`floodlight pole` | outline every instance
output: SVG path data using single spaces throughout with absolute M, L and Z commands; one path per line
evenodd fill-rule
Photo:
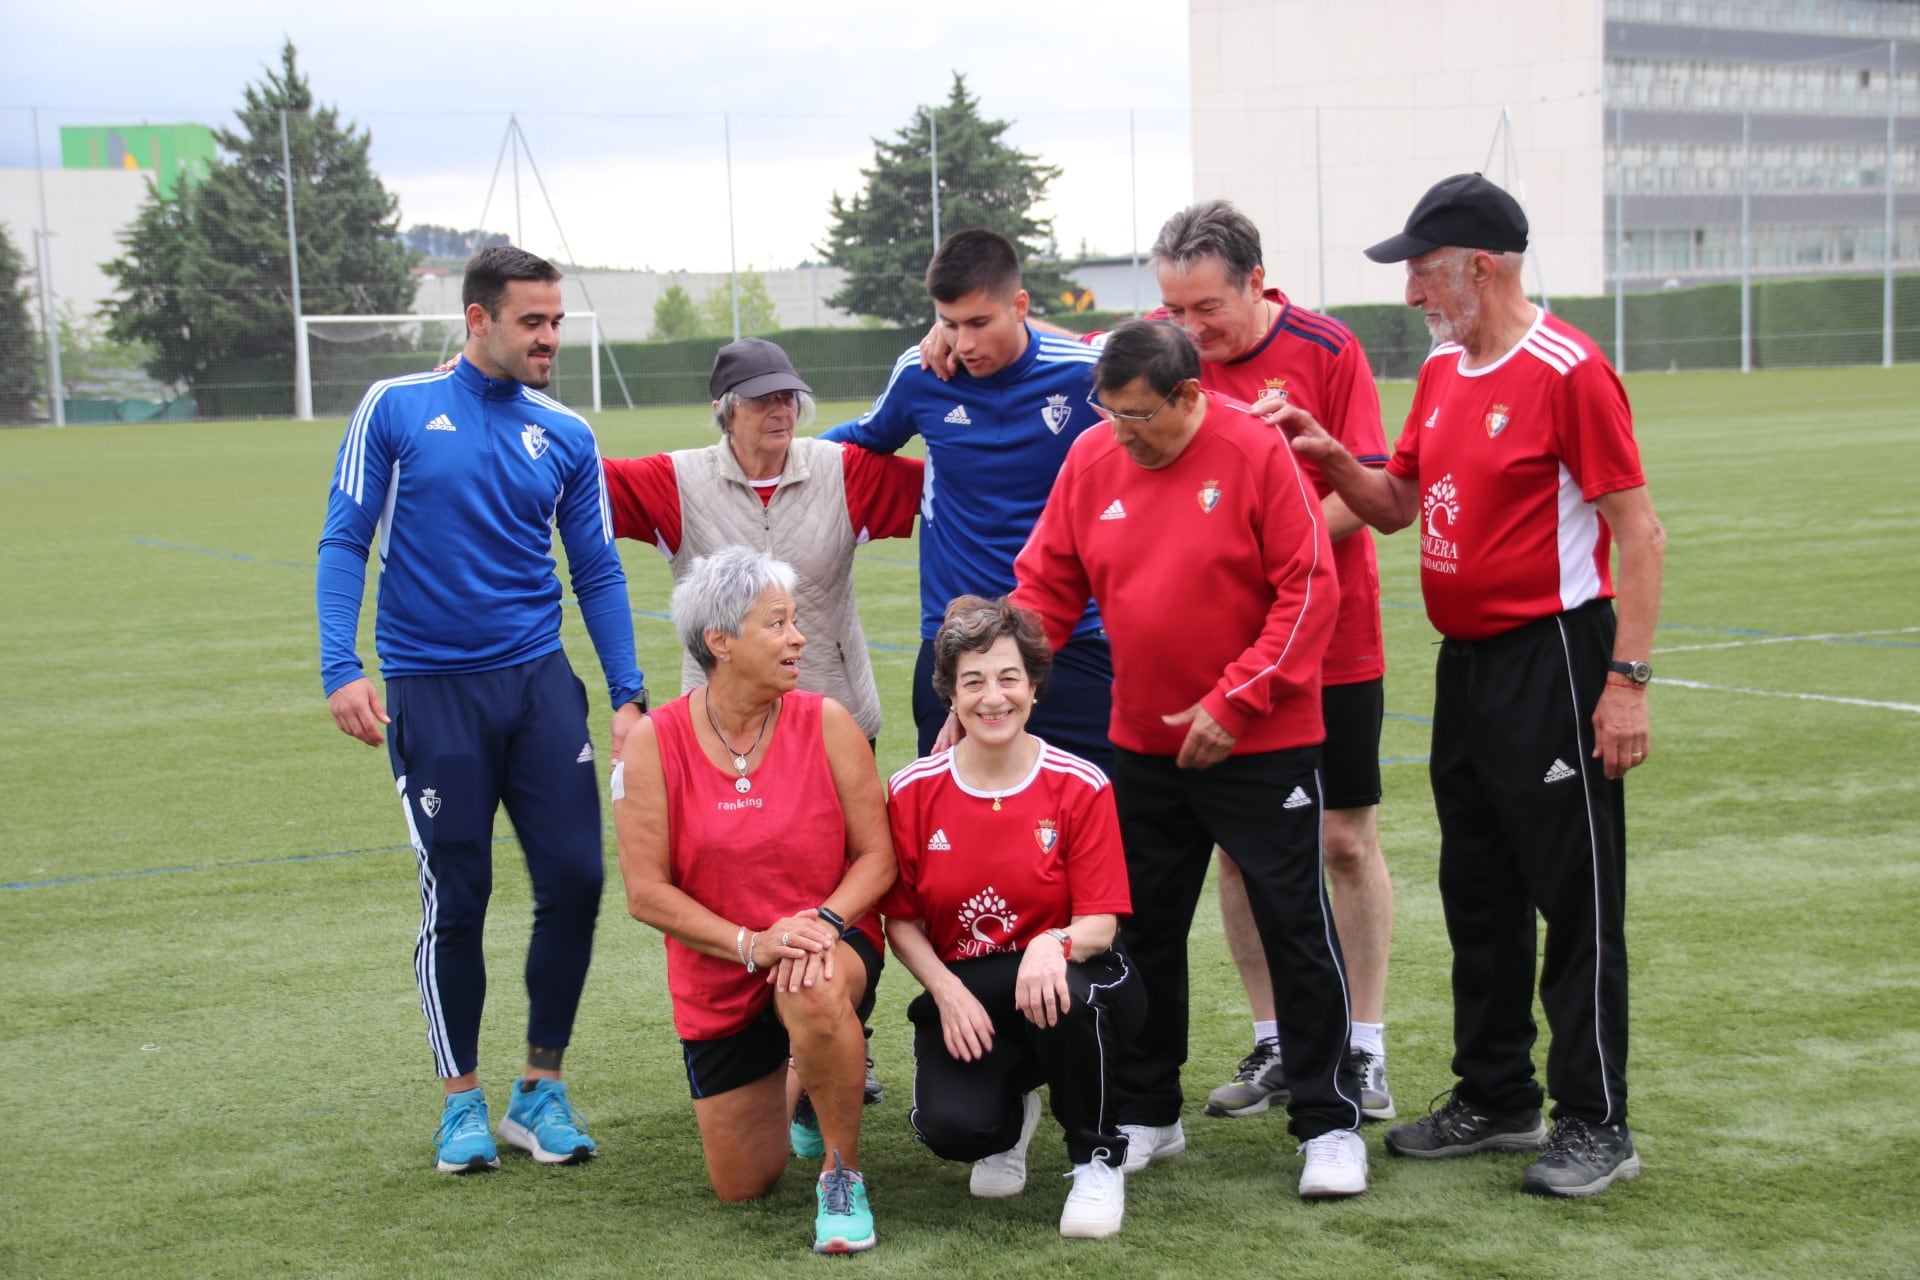
M 1316 206 L 1316 245 L 1319 289 L 1318 296 L 1320 311 L 1325 312 L 1327 308 L 1327 294 L 1325 270 L 1326 256 L 1324 229 L 1324 178 L 1321 127 L 1321 108 L 1317 105 L 1314 110 L 1316 179 L 1315 184 Z
M 32 112 L 37 180 L 41 215 L 41 227 L 38 234 L 37 257 L 40 277 L 43 332 L 47 350 L 47 374 L 50 417 L 54 426 L 65 426 L 64 392 L 51 265 L 51 234 L 48 219 L 37 107 Z
M 741 337 L 741 329 L 734 213 L 733 178 L 731 163 L 730 124 L 730 113 L 723 113 L 723 136 L 727 177 L 727 193 L 729 236 L 729 286 L 731 301 L 733 341 L 738 342 Z
M 298 262 L 293 177 L 291 168 L 287 111 L 279 111 L 283 158 L 283 183 L 285 192 L 292 306 L 295 323 L 294 383 L 295 392 L 294 417 L 302 421 L 312 421 L 311 381 Z
M 1883 290 L 1883 367 L 1891 368 L 1894 364 L 1895 300 L 1895 192 L 1894 177 L 1897 98 L 1897 42 L 1890 41 L 1888 46 L 1887 119 L 1885 181 L 1885 240 Z
M 1132 315 L 1137 318 L 1141 315 L 1139 279 L 1138 209 L 1137 152 L 1135 121 L 1135 109 L 1129 108 L 1129 123 L 1130 199 L 1131 225 L 1130 275 L 1133 292 Z
M 1752 368 L 1750 201 L 1751 173 L 1750 119 L 1751 113 L 1749 106 L 1743 106 L 1742 121 L 1741 216 L 1740 252 L 1741 256 L 1740 291 L 1741 334 L 1740 338 L 1741 372 L 1750 373 Z
M 1616 188 L 1614 207 L 1614 319 L 1615 325 L 1614 364 L 1617 372 L 1626 373 L 1625 350 L 1624 281 L 1625 270 L 1624 251 L 1624 198 L 1626 178 L 1624 159 L 1624 104 L 1623 99 L 1617 99 L 1615 112 Z
M 937 105 L 929 108 L 930 164 L 930 190 L 932 221 L 932 237 L 936 252 L 941 242 L 939 176 L 937 142 Z

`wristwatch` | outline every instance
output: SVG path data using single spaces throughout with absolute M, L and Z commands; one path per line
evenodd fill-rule
M 1637 686 L 1644 686 L 1649 683 L 1653 675 L 1653 669 L 1647 661 L 1642 660 L 1627 662 L 1614 660 L 1608 663 L 1609 671 L 1623 676 Z
M 1068 961 L 1072 959 L 1073 938 L 1067 930 L 1059 928 L 1045 930 L 1047 936 L 1051 937 L 1059 943 L 1062 949 L 1064 959 Z

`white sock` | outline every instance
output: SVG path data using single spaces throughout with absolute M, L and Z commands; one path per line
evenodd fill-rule
M 1256 1044 L 1267 1039 L 1277 1039 L 1278 1033 L 1277 1020 L 1254 1020 L 1253 1025 L 1254 1039 Z
M 1350 1044 L 1352 1048 L 1364 1051 L 1377 1058 L 1384 1060 L 1385 1056 L 1384 1043 L 1384 1023 L 1366 1023 L 1354 1021 L 1351 1025 Z

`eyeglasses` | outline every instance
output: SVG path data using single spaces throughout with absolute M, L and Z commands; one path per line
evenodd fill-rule
M 1140 423 L 1147 422 L 1156 416 L 1179 392 L 1183 384 L 1178 385 L 1152 410 L 1144 414 L 1127 413 L 1112 410 L 1096 399 L 1096 393 L 1089 393 L 1085 401 L 1098 415 L 1107 420 Z
M 798 403 L 798 391 L 791 389 L 782 389 L 758 396 L 740 397 L 740 401 L 762 412 L 766 412 L 780 406 L 795 407 Z

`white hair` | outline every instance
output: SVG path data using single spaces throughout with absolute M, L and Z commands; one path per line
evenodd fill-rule
M 763 551 L 736 544 L 695 560 L 688 575 L 676 584 L 672 595 L 671 612 L 681 643 L 704 672 L 712 672 L 718 661 L 705 641 L 705 633 L 711 629 L 733 637 L 740 636 L 745 615 L 768 590 L 776 588 L 791 596 L 797 587 L 797 572 L 788 564 Z
M 733 414 L 741 397 L 731 390 L 722 393 L 713 408 L 714 424 L 724 434 L 729 433 Z M 814 397 L 808 392 L 800 391 L 795 424 L 796 431 L 809 426 L 814 420 L 817 409 Z

